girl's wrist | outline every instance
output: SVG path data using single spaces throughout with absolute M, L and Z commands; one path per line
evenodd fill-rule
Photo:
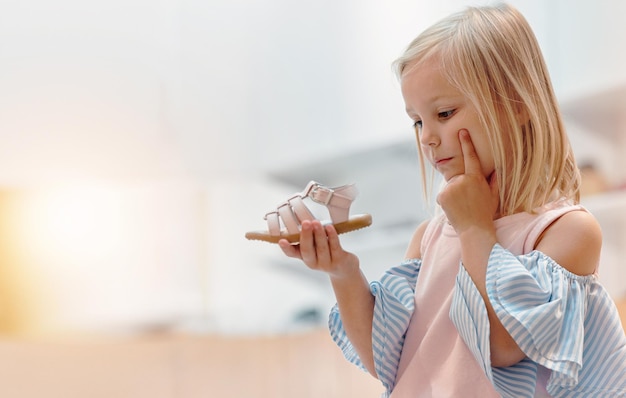
M 462 242 L 473 245 L 488 245 L 491 247 L 497 243 L 497 239 L 494 225 L 488 226 L 478 226 L 474 225 L 467 228 L 462 231 L 458 232 L 459 238 Z
M 360 277 L 362 273 L 360 267 L 359 261 L 355 255 L 355 260 L 347 262 L 337 267 L 335 270 L 329 271 L 327 273 L 330 279 L 333 284 L 338 283 L 342 283 L 353 280 Z

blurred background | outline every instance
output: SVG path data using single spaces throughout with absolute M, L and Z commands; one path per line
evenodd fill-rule
M 448 13 L 488 1 L 413 1 L 164 0 L 84 1 L 72 0 L 0 0 L 0 336 L 0 395 L 8 397 L 317 397 L 378 396 L 382 389 L 369 377 L 344 361 L 325 331 L 328 310 L 335 301 L 327 279 L 280 255 L 277 246 L 244 240 L 245 231 L 265 228 L 263 214 L 314 179 L 330 186 L 356 182 L 361 193 L 352 210 L 373 214 L 372 227 L 344 236 L 345 247 L 360 254 L 364 271 L 370 280 L 400 261 L 413 228 L 433 211 L 423 196 L 413 134 L 390 64 L 419 32 Z M 583 202 L 598 218 L 605 232 L 601 279 L 619 304 L 626 294 L 626 168 L 626 27 L 622 21 L 626 4 L 618 0 L 512 0 L 530 22 L 543 48 L 584 178 Z

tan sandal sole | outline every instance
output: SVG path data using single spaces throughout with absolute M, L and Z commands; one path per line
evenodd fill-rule
M 372 222 L 372 217 L 368 214 L 354 215 L 347 221 L 333 225 L 334 226 L 338 234 L 350 232 L 370 226 Z M 245 233 L 246 239 L 263 241 L 271 243 L 278 243 L 279 240 L 284 239 L 288 240 L 291 244 L 297 244 L 300 239 L 300 234 L 283 235 L 273 236 L 264 231 L 254 231 Z

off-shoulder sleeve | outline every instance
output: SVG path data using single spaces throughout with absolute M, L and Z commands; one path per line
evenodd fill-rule
M 406 332 L 414 309 L 414 294 L 417 277 L 421 266 L 421 260 L 413 259 L 404 262 L 398 266 L 390 269 L 383 274 L 379 281 L 375 281 L 370 284 L 370 291 L 375 298 L 375 302 L 372 331 L 372 344 L 376 371 L 379 379 L 388 393 L 393 387 Z M 337 305 L 331 309 L 329 320 L 329 327 L 332 338 L 341 349 L 346 359 L 365 371 L 365 368 L 345 333 Z
M 581 276 L 569 272 L 543 253 L 536 251 L 517 257 L 496 243 L 491 253 L 488 264 L 486 283 L 489 300 L 501 322 L 528 358 L 513 368 L 492 368 L 492 380 L 503 396 L 526 396 L 508 393 L 513 388 L 533 391 L 536 378 L 533 374 L 532 363 L 541 365 L 553 371 L 546 389 L 553 397 L 626 397 L 626 338 L 614 303 L 595 275 Z M 489 325 L 485 309 L 470 305 L 468 310 L 453 305 L 450 315 L 466 342 L 478 339 L 487 342 L 473 351 L 485 368 L 490 368 L 488 343 Z M 472 303 L 481 297 L 462 265 L 457 280 L 455 296 L 466 297 L 462 302 Z M 476 323 L 472 333 L 463 333 L 468 327 L 468 311 Z

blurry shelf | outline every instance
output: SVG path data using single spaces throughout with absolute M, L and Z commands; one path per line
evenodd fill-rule
M 404 139 L 387 143 L 371 148 L 348 151 L 341 156 L 320 157 L 317 161 L 304 163 L 270 173 L 271 177 L 277 181 L 302 189 L 308 181 L 314 180 L 331 187 L 355 182 L 359 193 L 351 208 L 351 214 L 368 213 L 372 215 L 374 220 L 372 227 L 368 228 L 368 232 L 356 234 L 364 239 L 370 231 L 388 228 L 395 229 L 399 226 L 418 222 L 427 217 L 427 209 L 422 192 L 422 181 L 415 139 Z
M 592 213 L 598 218 L 605 219 L 619 219 L 626 224 L 626 190 L 621 190 L 617 191 L 612 191 L 581 198 L 581 203 Z
M 620 143 L 626 143 L 626 100 L 626 84 L 610 90 L 592 93 L 583 97 L 577 99 L 566 101 L 561 106 L 563 114 L 566 118 L 579 124 L 591 132 L 600 133 L 611 140 Z

